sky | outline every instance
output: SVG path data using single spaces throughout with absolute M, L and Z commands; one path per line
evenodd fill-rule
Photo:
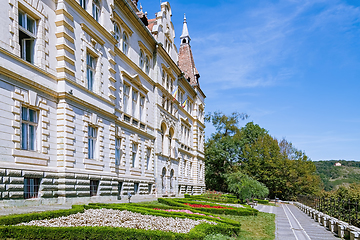
M 329 160 L 333 159 L 360 160 L 360 5 L 360 1 L 355 0 L 198 0 L 169 0 L 172 10 L 172 19 L 175 29 L 177 46 L 179 47 L 184 13 L 186 14 L 192 49 L 196 66 L 200 74 L 200 85 L 206 96 L 206 112 L 221 111 L 227 115 L 235 111 L 251 115 L 248 119 L 240 122 L 239 128 L 251 121 L 268 130 L 270 135 L 278 139 L 284 138 L 292 143 L 298 149 L 303 151 L 313 160 Z M 160 9 L 160 0 L 148 0 L 141 3 L 149 18 L 153 18 Z M 210 137 L 215 130 L 211 125 L 206 124 L 206 136 Z

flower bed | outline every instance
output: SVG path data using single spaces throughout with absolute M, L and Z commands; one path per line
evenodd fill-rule
M 235 208 L 231 208 L 220 206 L 214 206 L 199 204 L 195 204 L 185 203 L 185 205 L 196 208 L 210 208 L 225 209 L 233 209 Z
M 206 215 L 201 213 L 193 212 L 192 211 L 183 209 L 183 210 L 168 209 L 164 209 L 154 208 L 156 210 L 160 210 L 170 212 L 181 212 L 189 214 L 195 214 L 203 216 L 206 216 L 214 218 L 214 217 L 215 216 L 210 215 Z M 222 218 L 219 217 L 215 217 L 215 218 L 220 219 Z
M 149 230 L 154 230 L 169 231 L 177 233 L 187 233 L 197 225 L 204 223 L 216 225 L 217 223 L 202 219 L 198 220 L 174 218 L 170 217 L 168 218 L 149 215 L 144 215 L 124 210 L 124 211 L 108 209 L 89 209 L 84 211 L 84 213 L 79 213 L 63 217 L 41 220 L 34 220 L 27 223 L 21 223 L 17 225 L 26 226 L 58 227 L 82 227 L 86 226 L 97 227 L 119 227 L 140 229 Z

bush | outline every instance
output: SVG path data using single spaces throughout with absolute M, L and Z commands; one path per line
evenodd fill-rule
M 184 194 L 185 199 L 186 198 L 190 198 L 192 196 L 188 194 Z
M 268 200 L 254 199 L 256 201 L 260 204 L 267 204 L 270 202 Z

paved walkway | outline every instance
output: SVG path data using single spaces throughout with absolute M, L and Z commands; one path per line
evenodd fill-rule
M 262 212 L 272 213 L 276 214 L 276 226 L 275 239 L 278 240 L 341 240 L 337 237 L 332 234 L 332 233 L 321 226 L 307 215 L 291 204 L 280 204 L 277 207 L 265 205 L 259 205 L 255 208 Z

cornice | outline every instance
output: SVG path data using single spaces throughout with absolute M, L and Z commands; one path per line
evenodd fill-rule
M 82 23 L 80 24 L 82 29 L 94 39 L 101 45 L 104 45 L 105 43 L 105 41 L 91 30 L 86 24 Z
M 116 12 L 116 11 L 113 10 L 113 17 L 115 21 L 119 23 L 122 28 L 124 28 L 127 33 L 131 36 L 133 33 L 133 31 L 131 29 L 122 19 Z
M 140 49 L 143 49 L 147 55 L 148 55 L 152 58 L 153 55 L 151 51 L 140 41 L 138 41 L 138 42 Z
M 139 18 L 136 13 L 132 10 L 131 6 L 127 3 L 127 0 L 114 0 L 114 3 L 118 4 L 123 13 L 124 13 L 141 35 L 149 44 L 154 46 L 158 43 L 148 29 Z
M 170 56 L 165 50 L 162 45 L 163 44 L 158 44 L 158 46 L 157 48 L 160 55 L 165 61 L 165 62 L 169 64 L 170 67 L 174 70 L 175 74 L 179 76 L 181 73 L 181 71 L 177 64 L 176 64 Z
M 111 44 L 115 45 L 116 43 L 116 41 L 114 37 L 99 23 L 84 9 L 79 5 L 77 1 L 73 0 L 65 0 L 68 4 L 80 14 L 86 21 L 108 40 Z
M 118 48 L 116 47 L 113 49 L 115 50 L 115 54 L 117 55 L 123 60 L 133 69 L 146 80 L 150 83 L 150 84 L 155 85 L 155 83 L 142 69 L 127 56 Z
M 121 75 L 126 78 L 130 80 L 130 82 L 136 85 L 136 86 L 147 94 L 150 91 L 144 87 L 143 86 L 140 79 L 138 74 L 137 74 L 133 76 L 132 76 L 126 72 L 125 71 L 121 71 Z

